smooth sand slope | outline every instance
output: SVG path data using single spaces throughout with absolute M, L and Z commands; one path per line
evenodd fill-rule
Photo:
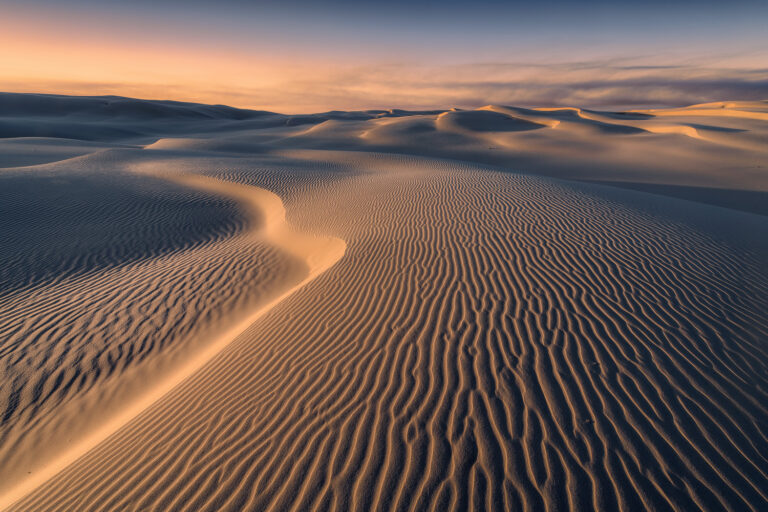
M 622 113 L 489 107 L 475 111 L 331 113 L 300 117 L 258 113 L 223 118 L 219 107 L 172 104 L 183 113 L 144 106 L 135 113 L 98 112 L 101 100 L 55 98 L 59 109 L 116 128 L 127 115 L 140 135 L 96 142 L 75 122 L 67 139 L 0 139 L 9 163 L 0 173 L 0 231 L 4 236 L 0 320 L 0 503 L 11 510 L 764 510 L 768 502 L 768 217 L 758 214 L 767 183 L 765 103 L 700 106 L 675 111 Z M 33 124 L 55 115 L 48 96 L 12 114 Z M 23 145 L 45 149 L 38 162 L 17 149 Z M 184 109 L 211 114 L 209 126 Z

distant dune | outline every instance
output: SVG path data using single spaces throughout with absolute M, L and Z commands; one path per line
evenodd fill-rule
M 573 108 L 541 109 L 491 105 L 474 110 L 333 112 L 296 116 L 185 103 L 100 97 L 0 94 L 0 484 L 1 510 L 753 510 L 768 508 L 768 101 L 716 103 L 669 110 L 606 112 Z

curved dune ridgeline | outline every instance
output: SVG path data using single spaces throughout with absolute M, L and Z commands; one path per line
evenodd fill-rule
M 278 116 L 193 108 L 189 129 L 161 104 L 139 113 L 163 117 L 175 130 L 162 138 L 122 145 L 16 141 L 5 144 L 19 162 L 36 162 L 18 148 L 41 143 L 43 164 L 0 171 L 0 227 L 13 243 L 1 249 L 0 330 L 0 508 L 17 511 L 567 510 L 767 510 L 768 495 L 768 219 L 759 203 L 768 189 L 764 119 L 719 111 L 763 113 L 764 102 L 660 111 L 623 112 L 490 106 L 471 111 L 420 112 L 384 111 L 287 116 L 273 126 Z M 92 117 L 104 106 L 78 104 L 76 111 Z
M 3 391 L 7 405 L 3 418 L 1 503 L 6 505 L 41 483 L 91 449 L 203 365 L 265 311 L 332 265 L 345 253 L 342 240 L 301 234 L 286 224 L 281 199 L 264 189 L 220 182 L 203 176 L 174 174 L 164 178 L 186 186 L 237 200 L 244 207 L 251 229 L 242 224 L 232 233 L 222 231 L 213 239 L 158 255 L 145 251 L 128 264 L 120 262 L 118 241 L 134 248 L 143 241 L 130 239 L 144 234 L 126 229 L 121 233 L 98 232 L 102 243 L 111 248 L 109 265 L 99 274 L 93 261 L 81 262 L 61 258 L 76 270 L 69 277 L 60 270 L 56 281 L 42 279 L 22 289 L 12 289 L 0 299 L 6 316 L 2 321 L 4 373 Z M 134 197 L 127 221 L 142 228 L 159 218 L 142 219 L 141 204 Z M 116 204 L 90 199 L 94 215 L 110 215 Z M 74 181 L 87 195 L 105 192 L 92 186 L 92 175 L 89 183 Z M 89 159 L 81 162 L 61 164 L 65 177 L 72 167 L 89 168 Z M 21 261 L 18 268 L 5 269 L 9 276 L 30 268 Z M 112 185 L 147 182 L 126 176 Z M 152 205 L 155 210 L 169 207 L 158 200 Z M 200 218 L 196 230 L 210 219 Z M 88 270 L 76 272 L 78 264 Z M 163 233 L 164 240 L 174 233 Z

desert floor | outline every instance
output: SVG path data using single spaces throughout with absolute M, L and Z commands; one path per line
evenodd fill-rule
M 118 98 L 0 94 L 0 508 L 29 511 L 148 510 L 768 510 L 768 102 L 706 104 L 677 109 L 618 112 L 489 106 L 474 110 L 333 112 L 293 116 L 215 106 Z

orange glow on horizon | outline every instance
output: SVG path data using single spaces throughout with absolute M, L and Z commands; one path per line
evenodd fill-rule
M 59 23 L 50 16 L 38 22 L 28 13 L 26 18 L 9 13 L 0 22 L 0 91 L 82 95 L 116 95 L 149 99 L 169 99 L 295 113 L 341 110 L 402 108 L 423 109 L 478 106 L 493 103 L 541 106 L 606 104 L 613 98 L 633 98 L 648 79 L 654 83 L 645 96 L 670 105 L 739 98 L 690 96 L 682 89 L 671 92 L 667 82 L 678 80 L 684 89 L 687 80 L 709 82 L 736 77 L 744 82 L 768 79 L 768 72 L 757 72 L 768 55 L 768 48 L 734 57 L 708 57 L 690 65 L 695 59 L 674 57 L 646 59 L 595 59 L 592 67 L 527 54 L 528 64 L 509 62 L 437 62 L 423 56 L 374 53 L 359 58 L 314 48 L 312 38 L 299 35 L 290 44 L 254 38 L 250 45 L 238 46 L 231 42 L 217 40 L 215 31 L 196 38 L 178 31 L 178 26 L 155 34 L 153 26 L 144 37 L 141 27 L 127 31 L 127 21 L 111 35 L 108 24 L 88 16 Z M 681 68 L 664 69 L 656 64 L 683 62 Z M 603 79 L 606 87 L 588 86 Z

